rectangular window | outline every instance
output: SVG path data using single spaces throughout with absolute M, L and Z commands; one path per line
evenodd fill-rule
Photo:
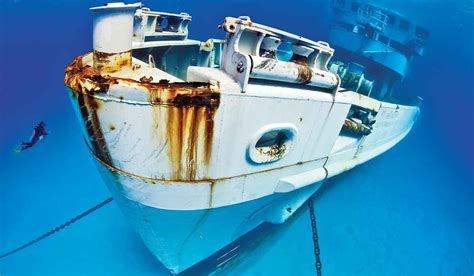
M 372 39 L 377 41 L 379 37 L 379 33 L 377 32 L 373 32 L 372 35 Z
M 396 20 L 396 16 L 392 14 L 388 14 L 387 17 L 388 17 L 387 22 L 388 24 L 393 25 L 395 24 Z
M 403 44 L 394 40 L 390 40 L 390 46 L 394 49 L 398 51 L 403 52 L 405 47 Z
M 378 41 L 386 45 L 390 44 L 389 43 L 389 38 L 387 36 L 380 34 L 379 33 L 378 40 Z
M 410 26 L 410 24 L 407 20 L 400 18 L 400 20 L 399 24 L 400 28 L 404 30 L 408 30 Z

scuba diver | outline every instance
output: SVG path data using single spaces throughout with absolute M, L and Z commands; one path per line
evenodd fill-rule
M 29 142 L 23 142 L 19 145 L 16 147 L 15 152 L 21 152 L 33 146 L 38 142 L 44 139 L 48 134 L 48 133 L 45 128 L 46 124 L 42 121 L 41 122 L 37 124 L 34 128 L 32 135 Z

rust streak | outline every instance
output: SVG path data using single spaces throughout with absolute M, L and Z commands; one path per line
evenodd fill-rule
M 305 84 L 310 82 L 312 77 L 313 73 L 312 69 L 309 66 L 305 65 L 301 65 L 299 66 L 298 67 L 298 73 L 297 82 L 299 82 L 301 84 Z
M 107 145 L 103 135 L 97 111 L 102 103 L 102 99 L 96 99 L 94 95 L 99 94 L 114 98 L 108 93 L 111 85 L 136 87 L 140 87 L 148 92 L 148 102 L 153 108 L 154 123 L 152 127 L 156 128 L 157 145 L 163 145 L 163 141 L 167 141 L 165 147 L 172 170 L 170 178 L 174 180 L 192 181 L 207 177 L 207 171 L 211 160 L 214 130 L 214 117 L 220 103 L 220 96 L 218 83 L 206 82 L 179 82 L 171 83 L 165 79 L 157 82 L 152 82 L 153 78 L 144 78 L 140 81 L 126 78 L 113 77 L 109 75 L 105 75 L 88 65 L 82 65 L 83 56 L 79 56 L 66 68 L 64 82 L 72 90 L 73 98 L 77 97 L 83 119 L 86 124 L 87 133 L 94 153 L 104 162 L 111 165 L 112 159 L 107 149 Z M 116 97 L 119 103 L 127 101 L 123 97 Z M 114 130 L 115 126 L 108 126 L 107 130 Z
M 205 168 L 209 165 L 212 151 L 212 147 L 214 127 L 214 119 L 215 109 L 211 109 L 205 106 L 195 107 L 197 106 L 181 106 L 183 107 L 170 106 L 167 115 L 167 138 L 170 142 L 168 153 L 174 170 L 174 178 L 181 180 L 192 180 L 197 178 L 197 173 L 201 168 Z
M 131 67 L 132 61 L 132 54 L 131 50 L 119 53 L 108 53 L 97 51 L 93 51 L 93 62 L 95 69 L 105 73 L 113 73 L 118 71 L 125 67 Z
M 65 85 L 75 92 L 85 94 L 106 93 L 109 89 L 110 85 L 119 83 L 116 79 L 106 76 L 102 76 L 99 71 L 96 70 L 87 65 L 83 66 L 82 63 L 82 56 L 80 56 L 75 58 L 73 62 L 69 65 L 66 68 L 64 80 Z
M 212 150 L 212 146 L 214 131 L 214 120 L 215 110 L 210 110 L 206 109 L 204 112 L 206 113 L 205 117 L 205 144 L 204 161 L 208 164 L 209 164 L 211 156 Z
M 186 179 L 196 179 L 197 159 L 197 154 L 198 156 L 197 147 L 199 142 L 198 139 L 198 130 L 199 126 L 197 122 L 198 122 L 198 117 L 196 113 L 196 107 L 190 107 L 187 111 L 187 115 L 186 117 L 190 119 L 186 121 L 186 127 L 189 131 L 187 139 L 186 162 Z
M 112 159 L 109 153 L 105 139 L 101 127 L 99 118 L 97 113 L 101 106 L 101 102 L 96 101 L 93 97 L 79 93 L 77 98 L 81 115 L 85 125 L 86 130 L 88 135 L 88 139 L 95 154 L 101 158 L 105 162 L 110 165 L 113 165 Z

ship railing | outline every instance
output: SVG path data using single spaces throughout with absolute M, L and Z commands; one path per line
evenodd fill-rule
M 186 13 L 175 14 L 171 13 L 150 11 L 150 8 L 141 8 L 136 11 L 134 18 L 134 27 L 133 38 L 135 42 L 157 41 L 164 40 L 186 40 L 188 36 L 188 25 L 191 20 L 191 16 Z
M 222 69 L 233 77 L 242 86 L 242 92 L 245 92 L 249 79 L 254 79 L 276 81 L 309 85 L 336 92 L 339 81 L 338 76 L 328 71 L 327 66 L 334 52 L 327 42 L 315 41 L 290 33 L 270 27 L 252 22 L 248 16 L 242 16 L 238 18 L 227 17 L 221 27 L 227 32 L 226 43 L 222 59 Z
M 358 10 L 358 21 L 364 24 L 366 24 L 375 29 L 381 32 L 385 31 L 386 24 L 387 26 L 388 16 L 382 11 L 377 9 L 373 9 L 373 8 L 369 6 L 364 6 L 366 7 L 360 7 Z

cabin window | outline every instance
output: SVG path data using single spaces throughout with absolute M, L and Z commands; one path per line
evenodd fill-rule
M 377 33 L 371 28 L 367 28 L 366 31 L 366 36 L 371 39 L 375 39 Z
M 400 28 L 404 30 L 408 30 L 410 26 L 410 23 L 406 20 L 401 18 L 399 24 Z
M 387 22 L 388 24 L 393 25 L 395 24 L 396 20 L 396 16 L 392 14 L 388 14 L 387 17 L 388 17 Z
M 256 143 L 256 148 L 270 147 L 273 146 L 277 145 L 282 144 L 287 140 L 288 140 L 288 136 L 284 132 L 274 131 L 273 131 L 265 133 Z
M 390 40 L 390 46 L 394 49 L 398 51 L 404 52 L 403 51 L 405 50 L 405 46 L 401 43 L 394 40 Z
M 389 39 L 390 40 L 387 36 L 380 34 L 379 33 L 378 40 L 378 41 L 386 45 L 390 44 L 389 43 Z
M 255 145 L 255 152 L 259 157 L 255 162 L 259 163 L 263 163 L 272 162 L 280 159 L 288 153 L 290 147 L 293 134 L 290 132 L 283 130 L 276 130 L 270 131 L 262 135 Z
M 252 162 L 259 164 L 274 162 L 281 159 L 291 151 L 296 140 L 296 129 L 293 125 L 287 124 L 277 124 L 264 127 L 262 130 L 258 131 L 255 137 L 250 143 L 248 150 L 248 156 Z

